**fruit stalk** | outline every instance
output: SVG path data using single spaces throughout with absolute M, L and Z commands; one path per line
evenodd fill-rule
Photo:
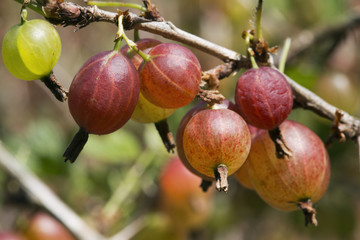
M 204 191 L 202 192 L 207 192 L 207 191 L 212 184 L 212 181 L 210 181 L 202 179 L 200 186 L 200 188 Z
M 79 131 L 76 134 L 70 144 L 65 151 L 63 155 L 64 159 L 65 157 L 65 163 L 68 159 L 72 164 L 74 162 L 82 150 L 86 143 L 88 139 L 89 134 L 84 128 L 80 127 Z
M 309 223 L 315 225 L 313 226 L 317 226 L 318 224 L 316 217 L 316 210 L 312 207 L 312 203 L 311 199 L 304 199 L 306 200 L 299 201 L 297 204 L 299 208 L 303 211 L 305 218 L 305 225 L 306 227 Z
M 286 61 L 290 48 L 291 42 L 291 38 L 286 38 L 283 48 L 279 63 L 279 71 L 282 73 L 284 73 Z
M 129 39 L 125 34 L 122 22 L 123 22 L 124 15 L 120 15 L 118 18 L 118 30 L 116 34 L 116 43 L 115 48 L 120 49 L 118 46 L 119 45 L 118 43 L 123 39 L 125 40 L 127 45 L 143 58 L 144 61 L 148 61 L 150 60 L 150 56 L 142 51 L 137 47 L 136 43 Z
M 282 135 L 279 127 L 277 127 L 273 129 L 268 131 L 271 139 L 274 142 L 275 146 L 275 151 L 277 158 L 284 158 L 285 156 L 289 158 L 290 157 L 292 156 L 292 152 L 290 148 L 287 145 Z
M 175 144 L 172 133 L 170 131 L 168 126 L 167 119 L 165 119 L 158 122 L 154 123 L 157 130 L 168 152 L 174 153 Z
M 216 180 L 216 189 L 220 192 L 222 191 L 227 192 L 228 190 L 228 183 L 227 179 L 228 175 L 228 170 L 226 166 L 222 164 L 220 164 L 215 170 L 214 172 Z
M 257 7 L 256 8 L 256 21 L 255 32 L 256 30 L 255 36 L 258 41 L 260 39 L 263 38 L 262 33 L 261 20 L 262 12 L 262 8 L 263 0 L 259 0 L 258 3 Z
M 147 10 L 147 8 L 141 5 L 133 3 L 126 3 L 114 1 L 105 2 L 103 1 L 88 1 L 87 4 L 93 6 L 95 5 L 99 7 L 113 7 L 111 6 L 120 7 L 124 7 L 133 8 L 139 10 L 143 12 L 146 12 Z
M 21 24 L 23 24 L 26 20 L 27 22 L 27 14 L 26 5 L 29 3 L 25 1 L 24 2 L 24 3 L 21 9 L 20 16 L 21 14 Z
M 50 75 L 41 78 L 41 80 L 53 94 L 56 98 L 57 99 L 62 102 L 66 101 L 68 97 L 68 92 L 58 81 L 55 76 L 53 72 L 51 72 Z

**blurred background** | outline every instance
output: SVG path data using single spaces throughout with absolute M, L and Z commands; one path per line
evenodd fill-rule
M 159 178 L 173 155 L 167 153 L 153 124 L 141 124 L 130 120 L 120 131 L 104 136 L 90 135 L 89 141 L 75 164 L 64 163 L 62 154 L 78 129 L 68 110 L 67 104 L 58 102 L 40 81 L 27 82 L 17 79 L 10 74 L 0 59 L 0 140 L 11 153 L 49 186 L 57 195 L 90 225 L 106 236 L 111 236 L 138 219 L 143 223 L 136 226 L 132 239 L 181 239 L 185 235 L 192 239 L 308 239 L 360 239 L 360 171 L 357 144 L 350 140 L 340 144 L 335 141 L 329 149 L 332 174 L 329 189 L 323 198 L 316 204 L 319 227 L 305 226 L 302 212 L 281 212 L 272 208 L 263 202 L 254 191 L 242 187 L 233 176 L 229 178 L 230 188 L 228 194 L 215 192 L 202 201 L 198 201 L 197 210 L 189 215 L 173 213 L 163 203 Z M 360 25 L 345 34 L 327 38 L 293 59 L 287 64 L 285 73 L 329 102 L 355 116 L 360 116 L 360 90 Z M 253 28 L 254 11 L 257 1 L 253 0 L 152 0 L 164 18 L 172 22 L 179 28 L 245 55 L 245 45 L 241 35 L 244 30 Z M 270 46 L 278 45 L 280 53 L 286 37 L 291 37 L 295 46 L 303 38 L 308 39 L 325 29 L 349 21 L 353 16 L 360 14 L 360 2 L 356 0 L 330 0 L 326 1 L 298 0 L 263 1 L 263 33 Z M 88 27 L 75 31 L 74 27 L 56 27 L 62 40 L 62 56 L 53 71 L 61 83 L 68 88 L 76 72 L 88 58 L 101 51 L 112 49 L 117 26 L 106 23 L 92 23 Z M 25 232 L 31 216 L 43 208 L 31 202 L 19 183 L 0 167 L 0 232 Z M 328 137 L 331 122 L 303 109 L 292 111 L 290 118 L 305 124 L 324 140 Z M 21 5 L 12 0 L 1 1 L 0 14 L 0 35 L 1 39 L 12 25 L 19 23 Z M 220 90 L 228 99 L 233 100 L 234 88 L 239 73 L 221 81 Z M 192 48 L 205 71 L 221 63 L 218 59 Z M 194 105 L 192 104 L 176 111 L 167 121 L 174 135 L 183 116 Z M 177 221 L 186 223 L 200 214 L 205 214 L 192 226 L 178 225 Z M 166 42 L 170 40 L 141 31 L 140 37 L 150 37 Z M 28 19 L 43 17 L 29 10 Z M 130 30 L 127 34 L 131 39 L 133 34 Z M 113 12 L 117 8 L 105 8 Z M 83 1 L 72 1 L 82 5 Z M 143 4 L 138 0 L 132 0 L 136 3 Z M 202 209 L 205 200 L 207 207 Z M 180 178 L 178 184 L 183 184 Z

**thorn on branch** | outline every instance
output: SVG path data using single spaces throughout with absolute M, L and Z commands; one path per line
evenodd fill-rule
M 163 16 L 162 18 L 157 8 L 154 4 L 152 4 L 150 0 L 143 0 L 144 5 L 147 9 L 144 16 L 145 18 L 150 20 L 157 21 L 161 22 L 164 21 L 164 20 Z
M 335 117 L 333 121 L 332 125 L 330 129 L 330 136 L 326 139 L 325 144 L 328 149 L 331 145 L 334 138 L 337 139 L 340 143 L 345 142 L 346 138 L 345 134 L 340 130 L 341 124 L 341 119 L 344 115 L 341 111 L 337 109 L 335 113 Z
M 290 148 L 287 145 L 283 137 L 279 128 L 279 127 L 274 128 L 276 129 L 270 130 L 268 131 L 271 139 L 274 142 L 275 146 L 275 150 L 277 158 L 284 158 L 286 155 L 289 159 L 292 155 L 292 152 Z

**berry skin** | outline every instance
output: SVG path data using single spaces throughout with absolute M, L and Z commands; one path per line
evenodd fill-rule
M 75 237 L 58 221 L 51 216 L 44 212 L 39 212 L 34 215 L 31 218 L 25 232 L 26 238 L 28 240 L 75 240 Z
M 69 97 L 68 102 L 70 111 L 78 125 L 90 133 L 99 135 L 111 133 L 122 127 L 130 118 L 135 108 L 139 95 L 139 79 L 136 69 L 130 61 L 120 53 L 116 51 L 106 51 L 98 54 L 89 59 L 78 72 L 71 85 L 69 91 Z
M 131 117 L 132 120 L 143 123 L 155 123 L 168 118 L 170 116 L 177 110 L 175 109 L 168 109 L 159 107 L 155 105 L 150 102 L 140 93 L 138 101 L 134 111 Z
M 185 128 L 183 136 L 183 146 L 186 157 L 192 167 L 199 172 L 217 181 L 216 188 L 220 191 L 227 191 L 227 177 L 236 172 L 242 165 L 246 159 L 250 150 L 251 138 L 247 125 L 240 115 L 229 109 L 208 109 L 199 112 L 189 121 Z
M 61 41 L 57 32 L 51 24 L 46 21 L 38 19 L 34 19 L 14 26 L 7 32 L 3 40 L 2 49 L 2 55 L 4 63 L 9 72 L 18 78 L 29 81 L 32 80 L 40 79 L 50 74 L 60 56 L 61 50 Z
M 252 185 L 250 177 L 248 173 L 248 169 L 247 164 L 248 161 L 246 160 L 242 166 L 240 168 L 234 175 L 238 182 L 244 187 L 248 189 L 252 190 L 254 189 Z
M 209 191 L 205 193 L 199 188 L 201 182 L 200 178 L 192 173 L 185 167 L 177 156 L 172 156 L 164 167 L 160 175 L 159 180 L 160 198 L 161 208 L 171 220 L 171 225 L 177 229 L 183 229 L 186 231 L 203 226 L 205 222 L 208 218 L 211 212 L 213 195 L 214 191 Z
M 189 171 L 207 181 L 213 181 L 214 179 L 205 175 L 194 169 L 188 161 L 184 152 L 183 143 L 183 136 L 185 128 L 188 123 L 192 117 L 196 115 L 199 112 L 208 109 L 207 104 L 204 102 L 199 102 L 185 114 L 180 123 L 177 130 L 176 139 L 177 152 L 180 159 Z M 216 104 L 212 107 L 214 108 L 219 109 L 229 109 L 235 111 L 237 111 L 235 104 L 225 99 L 220 104 Z
M 163 43 L 152 48 L 149 52 L 150 60 L 142 63 L 139 69 L 139 71 L 141 82 L 141 91 L 145 98 L 155 105 L 164 108 L 180 108 L 190 103 L 198 93 L 201 80 L 201 67 L 199 62 L 195 55 L 188 49 L 180 45 L 172 43 Z
M 177 109 L 168 109 L 157 106 L 153 104 L 146 99 L 140 91 L 139 98 L 135 109 L 131 117 L 132 120 L 142 123 L 154 123 L 158 122 L 167 118 L 174 113 Z M 141 64 L 143 60 L 140 55 L 135 52 L 135 51 L 131 49 L 126 45 L 121 49 L 121 53 L 128 58 L 129 58 L 136 68 L 138 69 Z M 140 40 L 136 42 L 137 48 L 144 52 L 144 53 L 148 53 L 154 46 L 161 44 L 161 42 L 157 40 L 149 38 L 140 39 Z
M 235 93 L 235 102 L 239 109 L 240 113 L 247 122 L 257 128 L 271 130 L 275 128 L 287 118 L 293 106 L 293 98 L 291 88 L 283 74 L 273 68 L 267 67 L 261 67 L 257 69 L 255 68 L 249 70 L 242 74 L 237 83 Z
M 285 121 L 279 126 L 284 140 L 292 152 L 292 157 L 277 158 L 274 144 L 270 138 L 267 131 L 260 131 L 253 141 L 250 153 L 247 161 L 248 167 L 248 171 L 253 186 L 261 198 L 270 205 L 280 210 L 286 211 L 290 211 L 298 209 L 300 205 L 309 200 L 313 203 L 317 202 L 325 193 L 329 183 L 330 173 L 330 164 L 328 155 L 325 146 L 319 137 L 309 129 L 302 124 L 291 121 Z
M 0 232 L 0 240 L 29 240 L 24 237 L 24 236 L 19 233 L 12 232 L 8 232 L 2 231 L 4 232 Z
M 63 155 L 65 159 L 74 162 L 88 140 L 88 133 L 101 135 L 111 133 L 122 127 L 130 118 L 135 108 L 139 96 L 140 88 L 140 84 L 137 71 L 133 64 L 127 58 L 117 51 L 104 51 L 90 58 L 82 67 L 76 75 L 70 87 L 68 102 L 70 112 L 80 128 Z
M 138 69 L 141 64 L 143 61 L 142 57 L 138 54 L 132 49 L 131 49 L 126 45 L 120 49 L 121 53 L 128 58 L 129 58 L 136 68 Z M 137 48 L 145 53 L 147 53 L 154 47 L 162 43 L 162 42 L 159 41 L 154 39 L 149 38 L 145 38 L 137 41 L 136 44 Z
M 254 187 L 252 185 L 251 180 L 248 171 L 247 163 L 248 161 L 247 159 L 242 166 L 240 168 L 234 175 L 235 177 L 241 185 L 248 189 L 253 190 L 254 190 Z M 248 125 L 249 130 L 251 134 L 251 136 L 252 142 L 256 136 L 261 132 L 265 130 L 258 129 L 251 125 Z

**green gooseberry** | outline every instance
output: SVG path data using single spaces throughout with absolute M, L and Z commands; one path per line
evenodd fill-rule
M 46 21 L 38 19 L 25 21 L 10 28 L 4 37 L 2 45 L 2 55 L 5 66 L 15 77 L 28 81 L 33 80 L 40 79 L 51 74 L 53 68 L 60 56 L 61 52 L 61 41 L 59 35 L 53 26 Z
M 132 120 L 142 123 L 154 123 L 158 122 L 167 118 L 171 115 L 177 110 L 175 109 L 168 109 L 157 106 L 148 101 L 144 96 L 140 93 L 138 101 L 135 109 L 131 117 Z

